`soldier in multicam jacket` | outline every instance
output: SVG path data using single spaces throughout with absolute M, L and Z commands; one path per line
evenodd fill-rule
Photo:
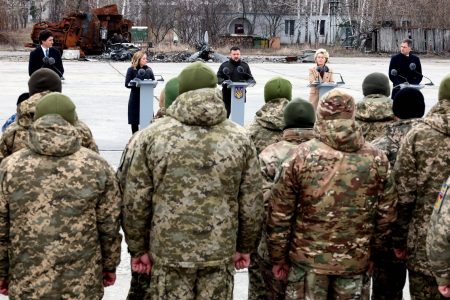
M 283 132 L 283 140 L 277 143 L 270 145 L 261 152 L 259 156 L 261 167 L 261 171 L 264 179 L 263 184 L 264 205 L 267 213 L 268 202 L 271 188 L 275 179 L 279 177 L 282 163 L 287 163 L 292 156 L 292 152 L 296 149 L 298 145 L 313 138 L 313 133 L 312 129 L 315 121 L 315 113 L 313 105 L 309 102 L 299 98 L 291 101 L 285 108 L 284 113 L 285 128 Z M 263 279 L 261 286 L 254 285 L 252 293 L 248 294 L 256 295 L 261 299 L 284 299 L 286 281 L 274 278 L 272 271 L 272 264 L 267 250 L 265 225 L 264 223 L 262 237 L 258 249 L 258 253 L 256 261 Z
M 269 145 L 278 142 L 282 139 L 284 125 L 283 112 L 285 107 L 292 98 L 292 84 L 286 79 L 279 77 L 274 77 L 265 84 L 264 91 L 264 98 L 266 103 L 261 109 L 257 111 L 253 122 L 245 126 L 248 131 L 250 136 L 256 147 L 258 154 Z
M 17 107 L 17 117 L 14 123 L 7 127 L 0 140 L 0 160 L 25 147 L 28 139 L 28 129 L 32 123 L 35 111 L 35 107 L 42 97 L 52 92 L 61 92 L 61 79 L 55 72 L 49 69 L 43 68 L 33 73 L 28 82 L 30 98 L 20 103 Z M 77 134 L 80 135 L 83 146 L 92 150 L 98 153 L 98 148 L 87 125 L 77 118 L 77 119 L 74 125 L 77 129 Z
M 113 284 L 115 280 L 115 272 L 120 260 L 120 246 L 119 219 L 121 203 L 120 193 L 113 171 L 104 159 L 94 152 L 81 146 L 81 140 L 74 125 L 76 118 L 75 107 L 68 97 L 58 93 L 52 93 L 42 98 L 36 109 L 35 121 L 30 127 L 30 135 L 28 147 L 16 152 L 3 160 L 0 166 L 0 283 L 2 293 L 9 280 L 9 299 L 101 299 L 103 295 L 103 287 Z
M 419 90 L 412 88 L 404 88 L 397 93 L 393 102 L 393 110 L 396 120 L 394 123 L 388 125 L 384 135 L 374 140 L 371 144 L 384 152 L 389 160 L 391 167 L 395 167 L 394 166 L 401 143 L 406 135 L 412 127 L 421 122 L 421 118 L 425 111 L 425 104 L 423 95 Z M 383 249 L 372 255 L 374 258 L 374 264 L 372 270 L 372 300 L 399 300 L 403 299 L 403 289 L 406 279 L 406 265 L 404 260 L 397 259 L 395 255 L 390 240 Z
M 413 127 L 406 136 L 400 148 L 394 168 L 397 189 L 399 194 L 398 213 L 398 218 L 393 231 L 393 243 L 398 258 L 407 259 L 407 265 L 409 278 L 410 294 L 413 299 L 439 299 L 436 282 L 431 271 L 425 248 L 425 241 L 436 195 L 438 194 L 442 183 L 446 180 L 450 173 L 450 75 L 447 75 L 440 84 L 438 102 L 428 113 L 421 124 Z
M 450 183 L 450 176 L 442 186 L 440 192 L 438 195 L 431 218 L 430 225 L 427 236 L 426 248 L 431 270 L 437 282 L 439 292 L 445 297 L 450 297 L 450 233 L 449 229 L 450 227 L 450 193 L 449 189 Z
M 319 101 L 314 128 L 315 138 L 298 146 L 291 161 L 283 166 L 282 176 L 272 187 L 267 225 L 269 254 L 274 265 L 273 270 L 275 277 L 282 278 L 288 276 L 286 299 L 354 299 L 369 299 L 369 283 L 366 273 L 368 269 L 371 251 L 378 247 L 389 233 L 390 224 L 395 218 L 395 205 L 397 197 L 388 161 L 384 153 L 365 141 L 360 128 L 354 122 L 354 99 L 340 89 L 334 89 Z
M 133 148 L 124 191 L 123 226 L 132 260 L 132 267 L 143 272 L 151 270 L 150 299 L 232 299 L 234 266 L 240 269 L 248 266 L 250 253 L 256 251 L 256 241 L 260 234 L 263 215 L 263 204 L 261 190 L 261 176 L 259 171 L 255 147 L 243 128 L 227 119 L 220 91 L 215 88 L 217 80 L 213 71 L 203 63 L 197 62 L 184 69 L 179 76 L 179 96 L 167 110 L 167 115 L 141 132 Z
M 375 72 L 368 75 L 363 82 L 362 87 L 364 99 L 356 104 L 356 113 L 355 117 L 359 125 L 361 126 L 365 140 L 370 142 L 376 138 L 383 135 L 387 125 L 394 122 L 394 115 L 392 109 L 392 100 L 390 97 L 390 90 L 389 79 L 385 74 Z

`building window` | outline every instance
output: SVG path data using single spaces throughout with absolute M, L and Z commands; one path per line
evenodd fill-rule
M 324 36 L 325 34 L 325 20 L 318 20 L 316 24 L 316 28 L 318 31 L 320 36 Z
M 293 36 L 295 31 L 295 20 L 285 20 L 285 35 L 288 35 Z
M 244 25 L 242 24 L 235 24 L 235 34 L 244 34 Z

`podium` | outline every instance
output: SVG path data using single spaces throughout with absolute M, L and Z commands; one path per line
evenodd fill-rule
M 318 88 L 319 92 L 319 99 L 323 97 L 322 96 L 330 91 L 335 88 L 342 84 L 343 83 L 325 82 L 317 82 L 317 81 L 315 82 L 310 84 L 309 87 L 314 87 Z
M 246 95 L 246 87 L 252 87 L 256 83 L 240 82 L 232 82 L 228 84 L 228 88 L 231 88 L 231 108 L 230 119 L 235 122 L 243 126 L 244 124 L 245 109 Z
M 425 85 L 423 84 L 411 84 L 407 82 L 403 83 L 402 83 L 397 86 L 398 87 L 400 87 L 400 89 L 407 88 L 405 87 L 413 88 L 419 90 L 425 87 Z
M 153 105 L 154 93 L 154 89 L 157 84 L 157 80 L 143 79 L 145 80 L 135 80 L 129 81 L 136 84 L 136 87 L 140 88 L 140 100 L 139 123 L 139 128 L 142 129 L 148 126 L 151 122 L 153 118 L 154 112 Z

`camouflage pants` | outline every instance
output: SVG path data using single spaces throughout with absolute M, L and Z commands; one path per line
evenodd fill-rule
M 286 282 L 275 279 L 272 272 L 272 264 L 267 262 L 257 254 L 252 257 L 254 264 L 253 268 L 248 268 L 249 274 L 249 291 L 248 300 L 260 300 L 264 299 L 273 300 L 281 300 L 285 298 L 284 293 L 285 295 Z
M 413 300 L 429 300 L 448 299 L 443 297 L 442 297 L 438 290 L 438 286 L 436 282 L 434 277 L 425 275 L 421 273 L 408 270 L 409 280 L 409 286 L 411 298 Z
M 181 299 L 185 300 L 204 299 L 231 300 L 233 296 L 234 278 L 234 266 L 209 267 L 201 268 L 178 268 L 161 266 L 153 268 L 150 287 L 150 292 L 145 299 L 160 300 L 170 300 Z
M 372 277 L 372 300 L 402 300 L 403 296 L 402 292 L 406 281 L 406 266 L 405 262 L 396 258 L 392 249 L 387 249 L 378 255 L 378 256 L 383 258 L 375 261 L 374 263 Z
M 330 300 L 334 299 L 345 300 L 355 299 L 368 300 L 370 296 L 370 280 L 366 273 L 358 275 L 345 276 L 325 275 L 317 274 L 313 273 L 301 266 L 293 265 L 290 270 L 288 277 L 288 281 L 285 300 L 303 299 L 320 300 Z
M 150 282 L 151 276 L 146 274 L 141 274 L 133 272 L 132 271 L 132 276 L 131 280 L 130 287 L 127 298 L 127 300 L 141 300 L 145 299 L 146 292 L 150 286 Z

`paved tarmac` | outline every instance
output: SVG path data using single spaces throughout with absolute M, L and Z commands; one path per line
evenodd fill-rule
M 78 116 L 90 127 L 102 154 L 115 169 L 118 165 L 121 153 L 131 134 L 131 129 L 127 122 L 127 106 L 129 90 L 124 87 L 124 75 L 129 66 L 129 62 L 80 61 L 64 61 L 65 75 L 66 79 L 63 84 L 63 93 L 69 96 L 76 103 Z M 308 99 L 308 69 L 313 64 L 292 63 L 288 64 L 276 63 L 249 64 L 257 84 L 248 90 L 245 119 L 245 123 L 251 122 L 255 113 L 264 103 L 264 84 L 274 76 L 282 76 L 290 80 L 293 85 L 293 96 Z M 0 126 L 4 123 L 9 116 L 15 112 L 17 97 L 22 93 L 28 91 L 27 83 L 28 79 L 27 62 L 7 61 L 2 60 L 0 64 L 0 90 L 1 94 L 0 109 Z M 338 57 L 330 59 L 330 66 L 337 72 L 341 73 L 345 82 L 344 88 L 359 101 L 362 97 L 361 84 L 365 76 L 373 72 L 382 72 L 387 74 L 389 62 L 389 58 L 343 58 Z M 437 85 L 430 87 L 426 87 L 422 90 L 426 100 L 427 112 L 437 101 L 438 87 L 440 80 L 450 71 L 450 60 L 436 59 L 422 59 L 422 71 Z M 105 290 L 105 299 L 112 300 L 125 299 L 129 285 L 129 257 L 127 253 L 125 244 L 123 242 L 122 261 L 117 271 L 118 277 L 116 285 Z M 189 63 L 155 63 L 149 62 L 155 74 L 161 75 L 167 80 L 177 75 Z M 247 299 L 247 290 L 248 281 L 246 272 L 239 272 L 235 278 L 235 299 L 242 300 Z M 210 62 L 209 66 L 216 72 L 220 64 Z M 156 88 L 155 95 L 159 94 L 164 85 L 160 83 Z M 405 295 L 405 299 L 409 299 L 409 295 Z M 424 78 L 423 83 L 429 82 Z M 157 109 L 157 101 L 154 108 Z

